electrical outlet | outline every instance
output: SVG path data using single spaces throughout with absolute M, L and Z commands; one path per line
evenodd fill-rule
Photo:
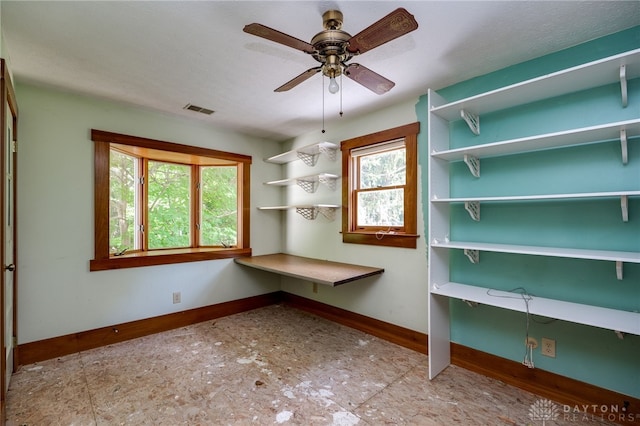
M 179 292 L 174 292 L 173 295 L 173 304 L 177 304 L 181 303 L 181 293 Z
M 531 337 L 528 337 L 527 341 L 525 342 L 525 346 L 529 347 L 529 345 L 532 349 L 536 349 L 538 346 L 538 342 L 535 338 Z
M 556 341 L 552 339 L 544 338 L 544 336 L 541 340 L 541 354 L 550 357 L 555 358 L 556 356 Z

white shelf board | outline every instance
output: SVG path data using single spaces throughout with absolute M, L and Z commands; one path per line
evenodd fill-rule
M 605 192 L 583 193 L 554 194 L 542 195 L 510 196 L 484 197 L 436 198 L 430 200 L 435 203 L 441 202 L 446 203 L 473 202 L 484 202 L 537 201 L 552 200 L 575 199 L 604 198 L 614 198 L 624 196 L 629 196 L 631 197 L 640 196 L 640 191 L 619 191 L 615 192 Z
M 484 158 L 525 152 L 529 152 L 562 147 L 620 139 L 620 129 L 626 129 L 628 139 L 640 135 L 640 117 L 639 119 L 629 120 L 582 128 L 546 134 L 491 143 L 475 146 L 466 147 L 431 153 L 431 156 L 449 161 L 461 161 L 466 154 L 479 158 Z
M 317 174 L 299 177 L 265 182 L 266 185 L 281 186 L 293 185 L 297 183 L 297 181 L 301 181 L 318 182 L 321 178 L 328 179 L 336 179 L 340 177 L 334 174 L 324 173 Z
M 286 210 L 291 208 L 295 208 L 295 206 L 265 206 L 263 207 L 258 207 L 259 210 Z
M 532 314 L 623 332 L 640 336 L 640 313 L 624 311 L 545 298 L 532 296 L 528 303 L 530 312 Z M 438 285 L 431 285 L 431 293 L 435 294 L 521 312 L 527 312 L 525 303 L 519 293 L 502 291 L 458 283 L 451 282 Z
M 334 208 L 339 208 L 339 205 L 327 204 L 308 204 L 304 205 L 292 205 L 276 206 L 272 206 L 258 207 L 259 210 L 284 210 L 296 208 L 304 209 L 321 208 L 325 208 L 329 209 Z
M 337 150 L 338 146 L 331 142 L 324 141 L 320 142 L 283 153 L 265 159 L 264 161 L 279 164 L 284 164 L 299 159 L 298 152 L 308 155 L 316 155 L 320 153 L 322 149 L 333 150 Z
M 432 242 L 431 246 L 435 248 L 458 249 L 463 249 L 505 253 L 546 256 L 581 259 L 611 261 L 618 261 L 632 263 L 640 263 L 640 252 L 596 250 L 565 248 L 537 246 L 512 245 L 506 244 L 484 243 L 455 241 L 448 242 Z
M 626 78 L 629 80 L 640 77 L 640 48 L 631 51 L 598 60 L 507 86 L 491 91 L 439 106 L 431 108 L 431 112 L 449 121 L 461 119 L 460 110 L 470 111 L 475 114 L 480 115 L 524 104 L 592 88 L 620 81 L 620 65 L 626 65 Z

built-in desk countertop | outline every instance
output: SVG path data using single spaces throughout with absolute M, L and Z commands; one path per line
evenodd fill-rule
M 382 268 L 363 266 L 317 259 L 309 258 L 286 254 L 279 253 L 273 254 L 247 257 L 235 258 L 235 262 L 241 265 L 276 273 L 317 283 L 332 286 L 336 286 L 371 276 L 382 274 L 385 270 Z

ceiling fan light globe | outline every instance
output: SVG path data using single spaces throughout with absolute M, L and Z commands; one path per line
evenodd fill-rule
M 339 86 L 334 77 L 332 77 L 330 78 L 330 82 L 328 88 L 328 89 L 330 93 L 334 94 L 338 93 L 339 89 L 340 89 Z

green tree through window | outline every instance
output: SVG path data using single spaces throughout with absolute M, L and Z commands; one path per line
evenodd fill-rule
M 135 158 L 112 149 L 110 157 L 110 210 L 109 221 L 110 237 L 109 242 L 110 252 L 114 253 L 120 250 L 128 249 L 137 246 L 135 239 L 135 230 L 137 225 L 135 208 L 136 192 L 135 178 L 138 174 L 136 165 L 137 163 Z
M 95 258 L 90 261 L 90 271 L 236 257 L 251 255 L 249 240 L 250 201 L 249 190 L 251 157 L 244 155 L 100 131 L 92 129 L 92 139 L 95 143 L 94 156 L 95 180 Z
M 342 167 L 342 239 L 346 243 L 377 245 L 393 247 L 416 248 L 417 230 L 417 136 L 420 130 L 419 122 L 409 124 L 341 141 Z
M 190 225 L 191 211 L 190 166 L 153 161 L 148 161 L 148 245 L 149 249 L 188 247 L 191 245 L 191 238 Z
M 353 156 L 359 163 L 358 173 L 359 177 L 359 185 L 355 190 L 357 194 L 357 227 L 404 227 L 404 188 L 406 181 L 406 152 L 403 141 L 390 144 L 390 148 L 385 149 L 384 143 L 377 151 Z
M 202 205 L 200 223 L 200 240 L 202 245 L 219 245 L 230 246 L 234 244 L 237 238 L 237 207 L 238 203 L 237 192 L 237 169 L 233 167 L 217 166 L 219 167 L 201 167 L 201 191 Z

